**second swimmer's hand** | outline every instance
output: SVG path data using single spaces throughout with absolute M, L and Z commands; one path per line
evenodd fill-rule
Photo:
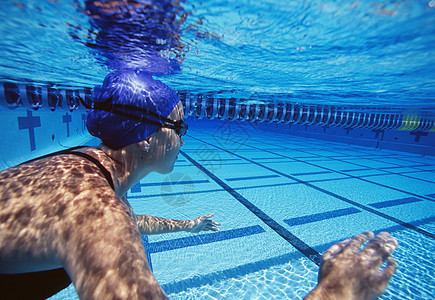
M 213 217 L 214 213 L 206 215 L 202 216 L 201 216 L 190 221 L 189 222 L 188 230 L 186 231 L 189 231 L 193 233 L 197 233 L 201 231 L 220 231 L 220 229 L 216 226 L 220 226 L 220 223 L 217 222 L 210 219 L 212 217 Z
M 356 236 L 351 240 L 349 239 L 336 244 L 324 253 L 319 272 L 318 285 L 311 293 L 307 295 L 306 299 L 375 299 L 385 291 L 392 276 L 396 270 L 397 263 L 391 255 L 398 245 L 398 241 L 387 232 L 381 232 L 375 238 L 373 232 L 366 232 Z M 368 240 L 370 240 L 368 244 L 359 252 L 359 248 Z M 387 264 L 383 270 L 380 269 L 385 260 Z

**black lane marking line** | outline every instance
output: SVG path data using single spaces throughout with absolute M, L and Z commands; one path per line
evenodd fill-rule
M 366 182 L 397 191 L 431 201 L 435 202 L 435 200 L 425 196 L 420 195 L 407 191 L 396 188 L 380 183 L 368 180 L 361 177 L 356 176 L 332 169 L 319 165 L 305 161 L 297 159 L 281 154 L 277 153 L 264 149 L 249 145 L 245 145 L 249 147 L 276 155 L 295 160 L 295 161 L 300 162 L 320 168 L 336 173 L 344 175 Z M 402 176 L 406 178 L 410 178 L 415 180 L 426 181 L 429 183 L 434 183 L 434 182 L 421 179 L 410 176 L 402 175 L 399 173 L 395 173 L 382 170 L 373 168 L 370 168 L 374 170 L 383 171 L 390 174 L 384 174 L 385 176 L 394 175 Z M 358 166 L 363 166 L 358 164 L 351 163 Z M 329 158 L 324 156 L 320 156 L 318 157 Z M 349 163 L 345 161 L 337 160 L 338 161 Z M 301 152 L 309 153 L 311 152 L 302 151 Z M 219 148 L 218 145 L 214 147 Z M 205 143 L 209 144 L 206 141 Z M 234 154 L 232 155 L 239 156 Z M 227 152 L 230 153 L 232 152 Z
M 321 259 L 321 255 L 315 250 L 309 246 L 278 223 L 249 201 L 204 167 L 184 152 L 180 151 L 182 155 L 218 184 L 226 191 L 230 194 L 265 223 L 268 226 L 292 245 L 309 259 L 319 266 Z
M 306 224 L 321 221 L 330 219 L 349 215 L 361 212 L 362 211 L 353 207 L 349 207 L 349 208 L 340 209 L 307 215 L 296 217 L 289 219 L 285 219 L 284 222 L 288 224 L 290 226 L 294 226 Z
M 329 195 L 333 197 L 372 213 L 389 220 L 420 233 L 425 236 L 435 239 L 435 234 L 429 232 L 419 228 L 413 225 L 391 216 L 356 202 L 324 189 L 316 186 L 308 182 L 286 174 L 268 167 L 244 157 L 214 145 L 208 143 L 204 141 L 202 142 L 210 145 L 235 156 L 243 159 L 252 163 L 282 176 L 293 180 L 319 191 Z M 426 199 L 434 200 L 427 197 L 417 196 Z
M 264 233 L 265 231 L 262 227 L 258 225 L 245 227 L 211 233 L 195 235 L 190 236 L 181 238 L 172 239 L 149 243 L 147 248 L 148 252 L 152 253 L 156 253 L 178 249 L 212 243 L 234 239 L 252 235 L 257 234 Z
M 268 150 L 256 147 L 248 144 L 243 144 L 246 146 L 258 150 L 276 155 L 282 157 L 290 159 L 297 162 L 301 162 L 307 164 L 330 171 L 363 181 L 387 188 L 401 192 L 409 195 L 419 197 L 431 201 L 435 202 L 435 199 L 434 199 L 403 190 L 386 185 L 372 181 L 364 179 L 363 178 L 332 169 L 306 161 L 298 159 L 284 155 Z M 427 181 L 427 180 L 416 178 L 411 176 L 403 175 L 399 173 L 390 172 L 385 170 L 368 167 L 369 168 L 375 170 L 386 172 L 384 175 L 397 175 L 416 180 Z M 302 150 L 296 150 L 304 153 L 312 155 L 316 155 L 320 158 L 330 159 L 329 157 Z M 212 146 L 219 149 L 227 151 L 227 152 L 236 156 L 234 153 L 227 150 L 198 139 L 194 137 L 192 138 Z M 367 167 L 356 163 L 352 163 L 344 160 L 334 159 L 335 160 L 359 166 Z M 286 147 L 287 150 L 294 150 L 296 149 Z M 262 143 L 265 144 L 272 145 L 272 144 L 265 142 Z M 433 183 L 435 182 L 429 181 L 427 183 Z M 234 143 L 238 143 L 237 141 L 233 141 Z
M 225 178 L 226 181 L 241 181 L 248 180 L 263 179 L 278 178 L 281 176 L 275 175 L 260 175 L 262 176 L 257 176 L 243 177 Z
M 388 169 L 409 168 L 413 168 L 425 166 L 425 165 L 408 166 L 401 166 L 396 163 L 388 163 L 396 166 L 388 167 L 376 168 L 363 165 L 353 162 L 348 161 L 343 159 L 338 159 L 333 156 L 326 156 L 319 154 L 312 153 L 309 149 L 308 151 L 302 150 L 297 151 L 312 155 L 316 155 L 320 158 L 331 159 L 338 161 L 343 162 L 357 166 L 369 168 L 372 170 L 376 170 L 385 172 L 392 175 L 397 175 L 405 177 L 430 183 L 435 183 L 434 181 L 427 180 L 410 176 L 395 172 L 388 171 Z M 289 158 L 288 156 L 278 154 L 269 150 L 264 150 L 265 151 L 277 155 L 284 157 Z M 369 159 L 370 161 L 381 162 L 380 159 Z M 245 146 L 251 147 L 255 149 L 262 149 L 257 147 L 249 145 Z M 326 167 L 318 166 L 325 169 L 332 170 Z M 293 150 L 292 148 L 286 147 L 287 150 Z M 383 186 L 383 185 L 378 183 L 373 182 L 371 183 L 377 184 Z M 299 162 L 301 160 L 295 159 Z M 334 171 L 340 173 L 340 172 L 341 171 Z M 337 152 L 335 151 L 329 151 L 332 152 Z M 420 168 L 416 170 L 421 170 Z M 415 196 L 419 196 L 414 194 L 413 194 Z M 270 143 L 267 144 L 271 145 Z M 387 187 L 389 186 L 384 185 Z M 357 157 L 359 156 L 354 156 Z
M 372 207 L 379 208 L 377 209 L 384 208 L 394 206 L 402 205 L 405 204 L 419 202 L 424 200 L 413 197 L 407 197 L 409 198 L 404 198 L 391 200 L 378 202 L 369 204 L 368 205 Z

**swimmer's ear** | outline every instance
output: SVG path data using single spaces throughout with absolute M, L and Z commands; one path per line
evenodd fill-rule
M 150 148 L 150 138 L 148 138 L 146 139 L 141 141 L 137 143 L 138 146 L 142 151 L 149 152 Z

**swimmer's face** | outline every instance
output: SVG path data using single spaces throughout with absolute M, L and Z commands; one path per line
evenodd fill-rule
M 165 128 L 161 128 L 151 135 L 153 142 L 152 147 L 156 156 L 155 161 L 157 162 L 156 169 L 157 173 L 165 174 L 170 173 L 173 169 L 179 153 L 180 147 L 184 145 L 183 139 L 178 135 L 174 129 Z M 184 120 L 184 113 L 182 105 L 180 101 L 168 117 L 170 119 L 176 121 L 180 120 Z

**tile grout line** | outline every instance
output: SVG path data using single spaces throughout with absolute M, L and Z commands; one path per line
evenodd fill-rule
M 345 160 L 332 157 L 324 156 L 300 149 L 290 148 L 285 146 L 281 146 L 282 150 L 291 150 L 309 154 L 319 158 L 323 158 L 329 160 L 334 160 L 347 163 L 353 165 L 367 168 L 371 170 L 381 171 L 393 175 L 397 175 L 416 180 L 424 181 L 430 183 L 435 183 L 435 182 L 402 174 L 403 173 L 397 173 L 385 170 L 366 166 L 351 162 Z M 296 158 L 292 158 L 273 152 L 269 150 L 264 150 L 264 149 L 249 145 L 245 145 L 254 149 L 260 149 L 267 152 L 287 158 L 293 159 L 297 161 L 310 164 L 310 163 L 304 160 L 302 161 Z M 427 170 L 421 169 L 414 167 L 401 166 L 394 163 L 389 163 L 401 168 L 411 168 L 423 172 L 427 172 Z M 277 146 L 269 142 L 260 141 L 263 144 L 267 144 L 273 146 Z M 315 164 L 311 164 L 321 168 L 329 169 Z M 342 154 L 342 153 L 335 151 L 330 151 L 335 153 Z M 324 150 L 324 149 L 316 147 L 317 150 Z M 334 172 L 341 173 L 338 171 L 334 170 L 330 169 Z M 376 160 L 369 160 L 372 161 L 379 162 Z M 372 182 L 371 183 L 377 184 L 379 183 Z M 233 141 L 237 144 L 239 142 Z M 278 149 L 274 151 L 279 151 Z M 352 175 L 344 174 L 350 176 Z M 255 138 L 254 141 L 259 142 L 255 140 Z M 431 199 L 426 199 L 429 200 Z
M 390 189 L 405 193 L 413 196 L 418 197 L 431 201 L 435 201 L 435 200 L 429 198 L 425 196 L 420 195 L 410 192 L 406 191 L 386 185 L 365 179 L 361 177 L 348 174 L 344 172 L 332 169 L 318 165 L 314 163 L 308 162 L 298 159 L 292 158 L 288 156 L 253 146 L 246 145 L 249 147 L 259 150 L 263 151 L 286 158 L 295 160 L 295 161 L 304 163 L 323 169 L 342 175 L 348 176 L 352 178 L 356 179 L 373 184 Z M 420 179 L 413 177 L 404 175 L 383 170 L 374 169 L 372 168 L 368 168 L 377 171 L 383 171 L 390 174 L 378 174 L 381 175 L 397 175 L 422 181 L 426 181 L 427 180 Z M 343 162 L 349 163 L 350 162 L 343 161 L 336 159 L 332 160 L 337 160 Z M 430 181 L 427 183 L 435 183 Z M 328 158 L 323 156 L 318 156 L 321 157 Z M 357 165 L 359 164 L 354 164 Z
M 244 197 L 229 186 L 219 178 L 184 152 L 180 150 L 180 153 L 193 164 L 199 168 L 203 172 L 248 209 L 253 213 L 268 226 L 303 254 L 314 263 L 319 266 L 321 259 L 321 255 L 315 250 L 309 246 L 266 214 L 261 210 Z
M 389 174 L 402 176 L 406 178 L 410 178 L 416 180 L 424 181 L 430 183 L 435 183 L 435 182 L 419 178 L 414 177 L 400 173 L 397 173 L 377 168 L 369 167 L 345 160 L 332 157 L 325 156 L 306 151 L 302 149 L 294 148 L 290 148 L 286 146 L 279 146 L 283 149 L 275 149 L 275 151 L 286 150 L 290 150 L 297 151 L 313 155 L 318 158 L 323 158 L 327 160 L 331 160 L 331 159 L 350 164 L 367 168 L 367 169 L 372 170 L 381 171 Z M 395 163 L 389 163 L 395 165 L 399 168 L 411 168 L 423 172 L 430 172 L 430 171 L 414 167 L 402 166 Z M 270 150 L 266 150 L 254 146 L 246 145 L 254 149 L 260 149 L 276 155 L 280 155 Z M 262 144 L 267 144 L 272 146 L 276 146 L 275 144 L 268 142 L 261 141 Z M 316 149 L 319 150 L 327 150 L 319 147 L 317 145 Z M 335 151 L 331 151 L 338 154 L 345 155 L 345 154 Z M 260 142 L 254 138 L 253 140 L 256 142 Z M 370 161 L 374 161 L 376 162 L 379 160 L 374 160 L 370 159 Z M 306 160 L 300 162 L 308 163 Z M 314 164 L 312 165 L 323 168 L 322 167 Z M 201 133 L 206 134 L 199 130 L 197 131 Z M 297 158 L 290 158 L 297 161 Z M 235 144 L 239 142 L 234 141 Z M 353 157 L 361 158 L 357 156 Z M 337 173 L 338 171 L 333 170 Z M 283 156 L 287 158 L 289 157 Z M 371 182 L 375 184 L 377 183 Z M 408 172 L 403 172 L 406 173 Z
M 298 159 L 274 152 L 264 149 L 249 145 L 245 145 L 251 148 L 259 150 L 270 153 L 274 155 L 280 156 L 298 162 L 304 163 L 310 165 L 336 173 L 347 176 L 351 178 L 357 179 L 363 181 L 383 187 L 398 191 L 412 196 L 419 197 L 423 199 L 435 202 L 435 200 L 428 197 L 416 194 L 396 188 L 375 182 L 356 176 L 352 175 L 336 170 L 321 166 L 313 163 Z M 192 136 L 189 136 L 194 139 L 212 146 L 225 151 L 229 153 L 242 158 L 243 159 L 247 160 L 247 159 L 241 156 L 237 155 L 230 151 L 219 147 L 198 139 Z M 417 180 L 426 181 L 420 179 L 404 175 L 398 174 L 397 175 Z M 316 155 L 318 157 L 323 158 L 330 158 L 323 156 L 306 152 L 312 155 Z M 391 172 L 384 171 L 391 174 L 396 174 Z M 239 142 L 234 141 L 235 144 Z M 347 163 L 349 162 L 344 161 Z M 300 151 L 303 152 L 305 151 Z M 253 162 L 256 163 L 258 162 Z M 378 169 L 373 169 L 376 170 Z M 379 170 L 382 171 L 384 170 Z
M 244 157 L 217 146 L 204 141 L 202 141 L 196 138 L 192 137 L 192 138 L 216 148 L 220 149 L 228 153 L 241 158 L 252 163 L 282 176 L 293 180 L 303 184 L 309 187 L 329 195 L 335 198 L 358 207 L 364 210 L 372 213 L 403 226 L 418 232 L 425 236 L 435 239 L 435 234 L 433 234 L 401 220 L 361 204 L 324 189 L 316 186 L 307 182 L 286 174 L 268 167 Z M 417 196 L 427 199 L 425 198 L 427 197 Z M 433 198 L 429 200 L 434 201 Z M 266 149 L 262 151 L 267 151 Z
M 389 171 L 381 168 L 377 168 L 369 167 L 353 162 L 345 161 L 347 160 L 339 159 L 334 157 L 330 157 L 322 155 L 314 154 L 312 152 L 303 150 L 297 150 L 297 151 L 308 154 L 318 156 L 316 157 L 343 162 L 353 165 L 367 168 L 367 169 L 385 172 L 393 175 L 397 175 L 405 177 L 430 183 L 435 183 L 435 182 L 423 179 L 410 176 L 399 173 Z M 398 168 L 408 168 L 423 172 L 427 172 L 427 170 L 419 169 L 415 167 L 403 166 L 399 165 L 396 163 L 388 163 L 397 167 Z M 373 159 L 369 159 L 370 161 L 379 162 L 379 160 Z M 247 146 L 259 149 L 258 147 L 247 145 Z M 290 150 L 294 150 L 291 148 L 286 147 L 285 149 Z M 332 152 L 340 154 L 340 152 L 334 151 L 330 151 Z M 267 152 L 271 153 L 276 154 L 276 153 L 269 151 Z M 268 143 L 266 144 L 273 145 L 269 143 Z M 268 150 L 263 150 L 266 151 Z

